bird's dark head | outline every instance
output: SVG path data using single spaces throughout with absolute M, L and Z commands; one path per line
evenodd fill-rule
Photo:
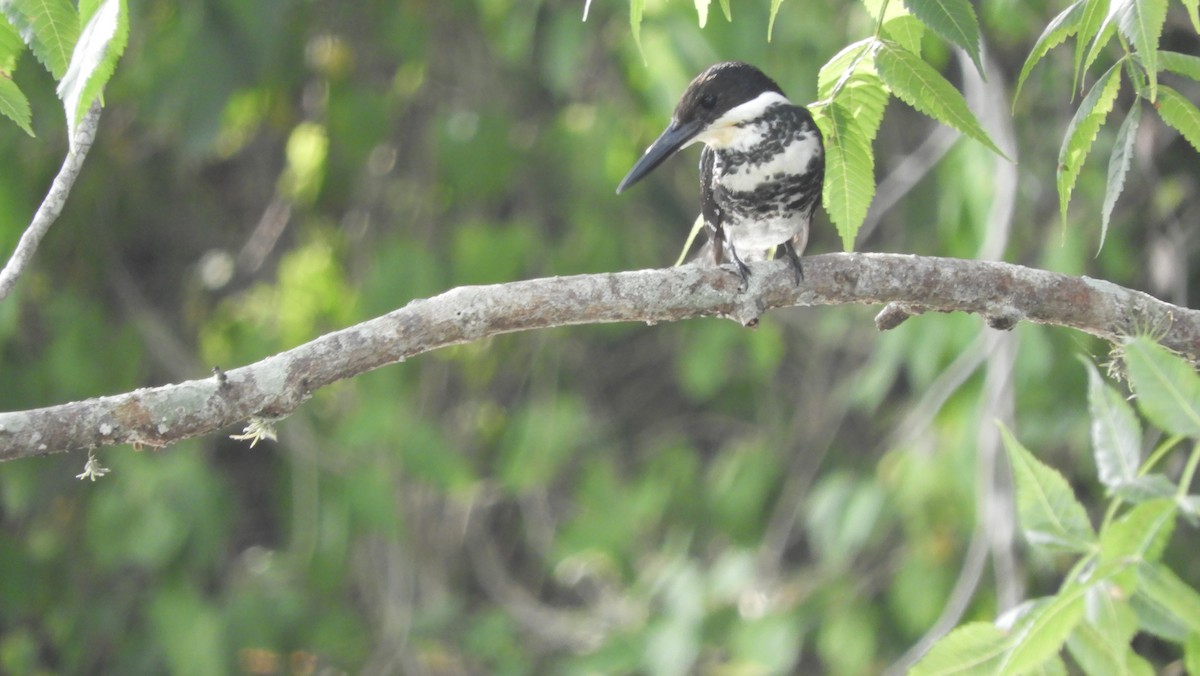
M 756 67 L 742 62 L 725 62 L 711 66 L 695 78 L 688 86 L 675 109 L 671 123 L 646 151 L 618 186 L 618 194 L 643 178 L 675 152 L 698 140 L 716 146 L 728 145 L 738 125 L 759 116 L 766 107 L 774 103 L 787 101 L 778 85 Z

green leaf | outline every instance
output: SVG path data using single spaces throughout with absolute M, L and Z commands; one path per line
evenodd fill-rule
M 1101 483 L 1111 490 L 1121 484 L 1136 478 L 1140 462 L 1142 442 L 1141 428 L 1132 408 L 1121 394 L 1106 384 L 1095 366 L 1088 360 L 1082 358 L 1087 370 L 1089 383 L 1088 392 L 1088 403 L 1091 420 L 1091 437 L 1094 457 Z
M 1020 72 L 1014 96 L 1014 105 L 1019 96 L 1024 83 L 1034 67 L 1045 55 L 1049 50 L 1065 41 L 1067 37 L 1076 33 L 1086 0 L 1078 0 L 1065 10 L 1055 17 L 1046 27 L 1035 43 L 1024 63 Z
M 1152 102 L 1157 100 L 1158 45 L 1167 15 L 1167 0 L 1129 0 L 1119 14 L 1117 20 L 1119 31 L 1133 44 L 1149 78 L 1150 98 Z
M 80 34 L 67 70 L 58 86 L 57 92 L 64 104 L 73 147 L 75 128 L 87 109 L 101 95 L 104 86 L 112 76 L 118 59 L 123 52 L 128 38 L 128 11 L 124 0 L 104 0 L 95 10 Z
M 1200 674 L 1200 632 L 1192 632 L 1188 636 L 1184 646 L 1184 665 L 1186 673 L 1195 674 Z M 1200 31 L 1200 27 L 1196 30 Z
M 1200 633 L 1200 594 L 1175 574 L 1170 568 L 1158 563 L 1145 563 L 1138 566 L 1138 595 L 1179 623 L 1191 634 Z
M 980 76 L 985 77 L 981 61 L 979 26 L 974 10 L 968 0 L 905 0 L 904 4 L 912 14 L 941 37 L 965 50 L 971 58 Z
M 875 73 L 874 62 L 874 57 L 871 49 L 875 42 L 873 38 L 867 38 L 848 45 L 832 57 L 820 70 L 818 74 L 818 98 L 823 100 L 830 98 L 837 89 L 840 82 L 844 88 L 845 82 L 858 73 Z
M 1182 3 L 1186 9 L 1194 29 L 1196 32 L 1200 33 L 1200 0 L 1182 0 Z M 1194 673 L 1200 673 L 1200 670 L 1191 672 Z
M 630 16 L 631 30 L 635 43 L 644 63 L 646 62 L 646 58 L 643 46 L 640 40 L 640 26 L 642 22 L 645 0 L 630 0 Z
M 25 45 L 13 26 L 6 21 L 0 19 L 0 77 L 9 77 L 15 71 L 18 58 L 25 50 Z
M 1090 549 L 1096 538 L 1083 506 L 1078 502 L 1066 481 L 1057 471 L 1039 461 L 1017 441 L 1004 425 L 1000 424 L 1002 437 L 1013 468 L 1019 521 L 1026 538 L 1031 544 L 1049 549 L 1084 552 Z
M 14 122 L 31 137 L 35 135 L 31 126 L 31 107 L 26 97 L 12 80 L 0 73 L 0 113 Z
M 1187 99 L 1170 87 L 1164 85 L 1159 88 L 1159 97 L 1155 105 L 1160 117 L 1169 125 L 1177 130 L 1196 150 L 1200 152 L 1200 110 Z
M 1118 132 L 1108 166 L 1106 186 L 1102 207 L 1102 229 L 1098 250 L 1103 248 L 1115 204 L 1124 187 L 1126 177 L 1133 158 L 1133 148 L 1140 122 L 1141 106 L 1139 100 L 1135 100 Z
M 1177 492 L 1176 487 L 1165 475 L 1156 473 L 1143 475 L 1121 483 L 1114 487 L 1113 494 L 1122 499 L 1132 503 L 1138 504 L 1159 498 L 1173 498 Z
M 1026 673 L 1030 676 L 1068 676 L 1066 665 L 1062 658 L 1056 654 L 1045 660 L 1040 664 Z
M 825 187 L 823 193 L 823 205 L 837 228 L 846 250 L 852 250 L 855 236 L 864 219 L 875 190 L 874 171 L 874 160 L 869 141 L 864 135 L 851 114 L 842 105 L 834 104 L 820 109 L 816 119 L 824 137 L 826 157 Z
M 80 33 L 80 24 L 77 11 L 69 0 L 8 0 L 0 3 L 0 10 L 17 31 L 36 57 L 56 79 L 61 79 L 66 71 L 72 51 Z
M 1059 155 L 1057 177 L 1061 218 L 1065 225 L 1067 206 L 1077 178 L 1088 153 L 1117 96 L 1120 83 L 1118 62 L 1102 75 L 1082 101 L 1067 129 Z
M 1110 13 L 1104 20 L 1096 37 L 1092 42 L 1083 66 L 1083 72 L 1087 72 L 1095 62 L 1103 48 L 1109 43 L 1116 34 L 1116 24 L 1114 20 L 1114 15 Z
M 909 676 L 957 676 L 971 674 L 993 674 L 1007 648 L 1008 639 L 995 625 L 984 622 L 974 622 L 959 626 L 934 644 L 929 651 L 909 672 Z
M 1077 625 L 1066 643 L 1071 655 L 1085 673 L 1091 676 L 1153 676 L 1154 672 L 1149 663 L 1132 651 L 1127 638 L 1119 641 L 1110 641 L 1094 627 L 1085 622 Z
M 768 42 L 770 42 L 773 31 L 773 26 L 778 12 L 783 1 L 784 0 L 771 0 L 769 13 L 768 36 Z
M 1096 38 L 1104 24 L 1110 4 L 1110 0 L 1081 0 L 1083 5 L 1077 30 L 1074 63 L 1073 90 L 1081 81 L 1086 48 Z
M 833 101 L 850 113 L 858 130 L 869 143 L 873 142 L 880 127 L 890 96 L 882 80 L 871 72 L 859 71 L 848 80 Z
M 925 26 L 918 18 L 907 14 L 888 19 L 882 26 L 882 32 L 884 36 L 896 42 L 909 51 L 919 56 L 921 52 L 922 42 L 924 36 Z
M 693 0 L 698 14 L 699 27 L 702 28 L 706 25 L 708 14 L 708 10 L 711 0 Z
M 1007 159 L 982 128 L 967 106 L 961 94 L 944 78 L 928 64 L 915 55 L 891 41 L 884 41 L 875 56 L 875 64 L 880 76 L 896 96 L 917 110 L 975 139 L 999 155 Z
M 1173 499 L 1157 499 L 1137 505 L 1120 519 L 1110 524 L 1100 536 L 1101 561 L 1141 560 L 1154 562 L 1160 559 L 1174 529 L 1176 506 Z
M 1067 638 L 1084 615 L 1084 596 L 1088 587 L 1074 587 L 1061 592 L 1046 603 L 1036 604 L 1032 610 L 1022 618 L 1009 636 L 1009 651 L 1002 657 L 997 674 L 1027 674 L 1055 656 L 1062 648 Z
M 1200 378 L 1188 362 L 1145 337 L 1139 337 L 1126 342 L 1124 360 L 1132 387 L 1137 396 L 1138 407 L 1146 418 L 1168 433 L 1200 438 Z
M 1168 641 L 1181 642 L 1186 639 L 1188 632 L 1187 627 L 1176 618 L 1171 612 L 1149 599 L 1143 593 L 1135 593 L 1138 588 L 1136 577 L 1138 571 L 1133 569 L 1134 581 L 1130 588 L 1136 591 L 1129 599 L 1130 606 L 1137 614 L 1140 631 L 1157 636 Z
M 873 21 L 877 24 L 884 24 L 894 18 L 901 16 L 911 16 L 911 12 L 901 2 L 892 2 L 889 0 L 862 0 L 862 3 Z
M 722 10 L 725 17 L 726 21 L 732 21 L 731 9 L 730 4 L 730 0 L 719 0 L 719 4 Z
M 1168 71 L 1196 80 L 1200 81 L 1200 57 L 1176 52 L 1163 50 L 1158 53 L 1158 62 L 1160 70 Z
M 1137 617 L 1125 597 L 1127 593 L 1113 584 L 1111 580 L 1090 585 L 1085 595 L 1085 610 L 1084 617 L 1085 623 L 1101 635 L 1105 641 L 1115 645 L 1127 645 L 1137 631 L 1138 627 Z

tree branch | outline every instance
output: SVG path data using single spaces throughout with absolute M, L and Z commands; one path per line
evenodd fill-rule
M 98 127 L 101 108 L 98 98 L 81 119 L 74 133 L 73 147 L 68 153 L 46 196 L 37 210 L 30 224 L 21 237 L 11 257 L 0 273 L 0 300 L 6 298 L 11 292 L 20 276 L 28 266 L 42 238 L 61 213 L 71 189 L 82 168 L 84 160 L 94 140 Z
M 1152 333 L 1167 347 L 1200 362 L 1200 311 L 1178 307 L 1115 284 L 1001 263 L 891 254 L 828 254 L 804 258 L 805 282 L 797 288 L 783 261 L 757 262 L 745 290 L 731 271 L 703 266 L 538 279 L 487 286 L 461 287 L 324 336 L 255 363 L 207 378 L 22 412 L 0 413 L 0 461 L 126 443 L 160 446 L 215 431 L 253 417 L 278 419 L 296 410 L 315 390 L 355 375 L 442 347 L 474 341 L 498 334 L 570 325 L 632 321 L 652 323 L 721 315 L 752 327 L 766 310 L 785 307 L 849 304 L 890 304 L 875 320 L 881 331 L 893 327 L 910 315 L 927 311 L 980 313 L 995 328 L 1009 329 L 1021 320 L 1073 328 L 1112 341 L 1140 333 Z

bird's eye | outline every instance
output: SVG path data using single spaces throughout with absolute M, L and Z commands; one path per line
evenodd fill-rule
M 706 109 L 711 109 L 715 106 L 717 99 L 716 94 L 709 93 L 702 96 L 699 102 L 702 107 Z

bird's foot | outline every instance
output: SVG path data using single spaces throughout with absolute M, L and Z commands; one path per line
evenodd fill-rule
M 793 272 L 796 285 L 799 286 L 803 283 L 804 279 L 803 267 L 800 258 L 790 240 L 783 244 L 786 257 Z

